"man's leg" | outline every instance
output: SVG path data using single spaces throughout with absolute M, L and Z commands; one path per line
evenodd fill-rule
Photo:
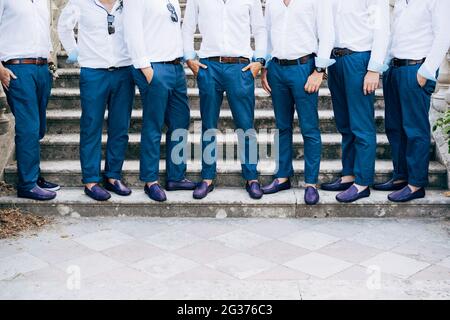
M 128 134 L 132 109 L 135 93 L 135 86 L 132 73 L 132 67 L 111 72 L 108 76 L 111 78 L 112 90 L 108 103 L 108 138 L 106 154 L 105 169 L 105 178 L 109 179 L 122 180 L 122 168 L 125 158 L 129 139 Z
M 80 123 L 80 157 L 82 173 L 82 182 L 87 185 L 98 184 L 101 180 L 102 134 L 103 123 L 106 107 L 111 87 L 108 75 L 108 71 L 85 68 L 81 68 L 80 83 L 81 103 L 82 113 Z
M 347 96 L 347 88 L 344 83 L 345 72 L 344 67 L 345 63 L 344 61 L 345 57 L 336 58 L 337 62 L 329 68 L 329 74 L 328 83 L 332 99 L 332 103 L 336 125 L 337 128 L 342 137 L 342 170 L 341 175 L 344 177 L 353 178 L 354 174 L 355 152 L 354 143 L 355 137 L 350 128 L 350 117 Z M 351 182 L 348 178 L 345 182 Z
M 290 178 L 294 175 L 294 171 L 292 163 L 293 153 L 293 129 L 294 107 L 294 100 L 291 92 L 285 80 L 285 75 L 291 71 L 294 68 L 290 67 L 281 66 L 277 63 L 271 62 L 268 67 L 268 78 L 269 84 L 272 90 L 271 93 L 275 117 L 276 125 L 278 132 L 278 145 L 276 159 L 278 160 L 277 169 L 274 176 L 278 179 Z
M 250 70 L 245 72 L 241 71 L 244 65 L 240 64 L 235 64 L 226 66 L 225 75 L 225 84 L 227 97 L 233 117 L 234 122 L 236 127 L 240 132 L 238 141 L 241 160 L 242 176 L 247 181 L 257 180 L 258 176 L 257 167 L 258 157 L 258 153 L 256 132 L 254 128 L 254 114 L 255 102 L 254 77 Z
M 213 180 L 216 176 L 217 147 L 216 138 L 214 133 L 217 129 L 220 112 L 220 108 L 223 101 L 223 89 L 220 83 L 220 79 L 222 78 L 222 66 L 218 63 L 202 59 L 201 62 L 209 67 L 206 69 L 200 69 L 197 79 L 200 96 L 200 109 L 202 121 L 202 178 L 205 180 Z
M 143 125 L 141 135 L 140 175 L 140 179 L 146 183 L 156 183 L 159 178 L 160 147 L 165 113 L 168 101 L 168 91 L 166 83 L 167 79 L 170 75 L 165 69 L 166 66 L 162 64 L 153 64 L 154 75 L 150 85 L 141 71 L 134 69 L 133 72 L 135 81 L 139 88 L 141 95 L 143 110 Z
M 172 77 L 175 85 L 170 94 L 168 105 L 165 115 L 165 122 L 167 126 L 166 141 L 166 161 L 167 181 L 178 182 L 182 181 L 185 178 L 187 157 L 186 148 L 190 123 L 190 112 L 187 93 L 187 85 L 183 66 L 181 65 L 171 66 L 173 74 Z M 183 145 L 176 154 L 171 154 L 179 149 L 174 147 L 179 147 L 181 142 Z
M 363 89 L 364 79 L 367 73 L 367 68 L 370 58 L 370 53 L 356 53 L 346 57 L 344 61 L 344 82 L 348 104 L 348 112 L 350 123 L 350 128 L 354 137 L 353 146 L 355 156 L 354 163 L 355 184 L 361 187 L 367 187 L 373 184 L 375 170 L 376 148 L 376 130 L 374 118 L 374 94 L 364 95 Z
M 406 146 L 406 160 L 408 171 L 408 183 L 412 186 L 419 188 L 423 188 L 428 186 L 429 159 L 430 154 L 431 134 L 431 130 L 429 120 L 429 113 L 431 101 L 431 95 L 434 91 L 436 83 L 428 80 L 424 88 L 420 87 L 417 81 L 417 72 L 420 66 L 409 66 L 402 69 L 402 80 L 398 85 L 399 95 L 401 103 L 403 122 L 403 129 L 405 133 L 407 141 Z
M 393 175 L 393 181 L 402 181 L 408 179 L 408 174 L 406 158 L 406 149 L 407 139 L 403 127 L 403 119 L 399 91 L 399 80 L 400 72 L 399 68 L 395 68 L 391 67 L 384 75 L 383 81 L 383 85 L 385 104 L 385 130 L 390 144 L 394 170 Z
M 321 133 L 319 127 L 318 104 L 318 93 L 314 93 L 310 94 L 306 92 L 304 88 L 309 76 L 313 71 L 314 65 L 312 59 L 309 63 L 297 66 L 295 72 L 289 73 L 289 84 L 293 94 L 298 115 L 301 130 L 304 142 L 305 174 L 305 183 L 308 185 L 315 185 L 318 183 L 318 179 L 320 167 L 322 146 L 321 137 Z
M 41 133 L 40 114 L 39 104 L 35 79 L 37 66 L 29 65 L 9 65 L 7 66 L 17 77 L 17 79 L 12 79 L 8 90 L 4 90 L 6 94 L 8 103 L 15 118 L 15 134 L 16 156 L 18 171 L 18 183 L 17 187 L 18 191 L 28 191 L 35 188 L 39 174 L 40 152 L 40 146 L 39 142 Z

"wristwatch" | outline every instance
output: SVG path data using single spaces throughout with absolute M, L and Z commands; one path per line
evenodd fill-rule
M 255 62 L 257 62 L 261 63 L 262 67 L 265 67 L 266 64 L 266 60 L 263 58 L 259 58 L 255 59 Z
M 321 73 L 325 73 L 326 72 L 326 68 L 316 67 L 315 70 L 316 72 Z

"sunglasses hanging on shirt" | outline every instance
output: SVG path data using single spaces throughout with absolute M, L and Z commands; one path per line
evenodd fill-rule
M 171 18 L 172 22 L 177 23 L 179 21 L 177 13 L 175 8 L 172 3 L 168 0 L 167 7 L 167 8 L 171 14 Z
M 99 7 L 104 10 L 107 14 L 107 22 L 108 34 L 111 35 L 115 33 L 115 25 L 114 27 L 115 16 L 110 13 L 103 7 L 97 4 L 95 0 L 94 1 L 95 5 Z M 115 12 L 122 11 L 123 7 L 123 0 L 119 0 L 119 5 L 115 11 Z

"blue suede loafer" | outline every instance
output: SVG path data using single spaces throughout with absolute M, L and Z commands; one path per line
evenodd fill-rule
M 259 182 L 250 182 L 252 183 L 247 182 L 246 185 L 246 189 L 251 198 L 257 200 L 261 199 L 263 196 L 263 192 L 262 190 Z
M 18 190 L 16 195 L 20 198 L 24 198 L 41 201 L 46 201 L 54 199 L 56 196 L 56 192 L 43 189 L 38 186 L 36 186 L 30 190 Z
M 208 185 L 208 183 L 203 181 L 204 182 L 199 183 L 195 189 L 193 193 L 193 198 L 199 200 L 205 198 L 208 194 L 214 190 L 214 184 L 212 184 Z
M 402 189 L 388 195 L 388 199 L 393 202 L 400 202 L 398 203 L 407 202 L 416 199 L 424 198 L 426 194 L 425 189 L 421 188 L 415 192 L 411 192 L 413 191 L 407 186 Z
M 111 198 L 111 194 L 103 188 L 97 184 L 98 185 L 95 185 L 90 189 L 86 187 L 85 187 L 84 191 L 86 195 L 93 199 L 97 201 L 106 201 L 110 199 Z
M 271 184 L 268 185 L 261 188 L 264 194 L 273 194 L 282 191 L 291 189 L 291 182 L 289 179 L 286 181 L 282 183 L 280 183 L 278 179 L 274 179 Z
M 388 181 L 383 183 L 373 185 L 373 189 L 375 190 L 382 191 L 396 191 L 400 190 L 404 188 L 408 185 L 408 182 L 394 183 L 395 181 L 396 180 L 392 179 Z
M 197 184 L 187 179 L 185 179 L 181 181 L 167 181 L 166 184 L 166 188 L 164 188 L 168 191 L 176 191 L 191 190 L 195 190 L 197 185 Z
M 351 187 L 354 183 L 355 182 L 342 183 L 342 178 L 340 178 L 330 183 L 325 183 L 321 185 L 321 189 L 327 191 L 344 191 Z
M 115 180 L 114 184 L 112 184 L 107 180 L 109 179 L 105 179 L 104 184 L 105 189 L 112 192 L 116 193 L 117 195 L 124 196 L 129 196 L 132 192 L 132 190 L 126 186 L 123 182 L 119 180 Z
M 366 189 L 360 192 L 358 192 L 358 188 L 356 186 L 352 185 L 350 188 L 343 192 L 338 194 L 336 197 L 336 200 L 342 203 L 351 203 L 363 198 L 369 197 L 371 193 L 370 188 L 366 188 Z
M 145 193 L 149 196 L 149 198 L 155 201 L 159 202 L 163 202 L 167 200 L 166 194 L 165 193 L 161 186 L 158 184 L 154 184 L 150 186 L 150 187 L 146 184 L 144 188 Z
M 307 205 L 316 205 L 319 201 L 320 197 L 317 189 L 313 187 L 310 186 L 305 189 L 304 200 Z
M 37 181 L 37 186 L 38 186 L 42 189 L 44 189 L 50 191 L 56 191 L 60 190 L 61 187 L 57 184 L 50 182 L 46 181 L 43 177 L 39 177 Z

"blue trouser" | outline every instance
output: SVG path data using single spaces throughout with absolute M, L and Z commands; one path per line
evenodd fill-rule
M 254 78 L 251 71 L 242 72 L 242 70 L 247 64 L 228 64 L 207 60 L 209 59 L 201 59 L 201 63 L 207 65 L 208 69 L 200 69 L 197 79 L 200 95 L 200 107 L 202 122 L 202 179 L 213 180 L 216 176 L 217 145 L 216 136 L 221 104 L 222 106 L 224 91 L 227 97 L 238 134 L 239 153 L 241 162 L 242 175 L 245 180 L 256 180 L 258 177 L 257 166 L 258 158 L 256 133 L 254 129 L 255 88 L 254 83 Z
M 150 182 L 157 181 L 159 177 L 160 148 L 162 133 L 164 125 L 167 125 L 166 138 L 166 173 L 168 181 L 182 181 L 185 177 L 187 151 L 185 147 L 187 143 L 187 139 L 190 122 L 190 112 L 187 93 L 187 86 L 184 69 L 181 64 L 173 65 L 174 64 L 153 63 L 154 77 L 149 85 L 144 75 L 140 70 L 134 69 L 134 77 L 140 91 L 143 105 L 143 126 L 141 136 L 140 179 L 144 182 Z
M 82 180 L 83 184 L 92 183 L 97 183 L 101 181 L 102 131 L 106 108 L 108 108 L 107 130 L 108 138 L 107 142 L 104 177 L 120 180 L 128 142 L 128 133 L 135 91 L 135 87 L 132 75 L 132 67 L 125 67 L 111 71 L 103 69 L 82 68 L 80 76 L 80 86 L 82 114 L 80 124 L 80 156 L 82 172 Z
M 7 65 L 6 67 L 12 71 L 18 78 L 11 80 L 9 89 L 5 91 L 10 108 L 15 118 L 15 134 L 16 156 L 18 171 L 18 190 L 27 191 L 35 187 L 40 173 L 40 140 L 44 137 L 46 130 L 46 110 L 52 86 L 52 77 L 48 69 L 48 65 Z
M 268 81 L 272 91 L 272 98 L 278 134 L 278 140 L 279 144 L 278 151 L 278 169 L 274 176 L 277 178 L 287 178 L 294 175 L 294 171 L 292 163 L 293 157 L 293 127 L 294 111 L 297 111 L 300 126 L 304 142 L 305 174 L 305 182 L 309 184 L 316 184 L 318 180 L 321 158 L 321 152 L 322 146 L 320 129 L 319 128 L 318 105 L 318 93 L 308 94 L 304 88 L 308 78 L 314 70 L 314 60 L 310 59 L 306 64 L 301 64 L 289 66 L 282 66 L 275 62 L 271 61 L 268 66 Z
M 367 73 L 367 69 L 371 55 L 371 52 L 360 52 L 340 57 L 331 57 L 336 59 L 336 63 L 329 68 L 329 75 L 328 84 L 331 92 L 334 114 L 337 128 L 342 136 L 342 176 L 355 176 L 355 183 L 364 186 L 368 186 L 372 185 L 374 181 L 374 177 L 376 153 L 376 129 L 374 117 L 374 102 L 375 94 L 365 95 L 363 91 L 364 79 Z
M 429 112 L 432 94 L 436 85 L 435 81 L 428 80 L 424 88 L 420 87 L 417 81 L 417 74 L 420 64 L 415 66 L 391 67 L 384 75 L 385 119 L 386 132 L 391 146 L 394 169 L 393 179 L 398 180 L 406 180 L 412 185 L 418 187 L 424 187 L 428 185 L 428 174 L 430 150 L 431 136 L 429 118 Z

